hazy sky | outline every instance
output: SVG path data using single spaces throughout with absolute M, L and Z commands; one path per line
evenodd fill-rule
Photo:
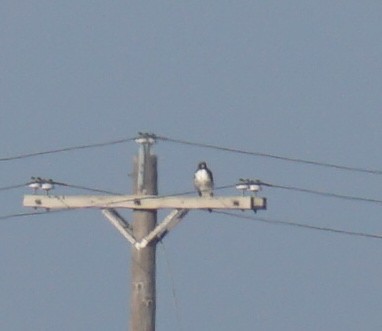
M 121 1 L 43 1 L 2 0 L 0 4 L 0 159 L 17 155 L 134 137 L 141 131 L 189 141 L 211 144 L 273 155 L 382 171 L 380 144 L 382 140 L 382 43 L 382 3 L 378 1 Z M 382 240 L 291 226 L 270 224 L 212 213 L 194 211 L 167 237 L 157 253 L 157 331 L 231 330 L 355 330 L 382 330 L 381 264 Z M 0 190 L 2 209 L 0 216 L 0 330 L 126 330 L 128 326 L 130 246 L 96 209 L 1 219 L 2 216 L 34 211 L 22 207 L 22 198 L 30 189 Z M 154 150 L 159 160 L 159 194 L 173 194 L 192 190 L 192 176 L 198 162 L 205 159 L 213 171 L 217 186 L 234 184 L 239 178 L 259 178 L 272 184 L 380 200 L 381 174 L 361 173 L 159 141 Z M 132 158 L 139 146 L 132 142 L 117 145 L 0 162 L 2 188 L 28 182 L 31 176 L 39 176 L 66 183 L 118 192 L 131 193 Z M 381 204 L 265 187 L 261 194 L 268 198 L 268 210 L 257 213 L 245 212 L 240 215 L 382 236 Z M 56 187 L 56 194 L 86 194 L 90 192 Z M 215 192 L 224 195 L 241 194 L 233 189 Z M 165 218 L 169 211 L 159 212 L 159 219 Z

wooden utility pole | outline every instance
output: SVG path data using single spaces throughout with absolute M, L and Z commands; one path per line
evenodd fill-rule
M 156 245 L 159 239 L 163 239 L 165 235 L 185 217 L 190 210 L 199 209 L 207 210 L 212 209 L 251 210 L 255 211 L 266 208 L 266 199 L 255 196 L 194 197 L 174 196 L 161 197 L 157 195 L 157 157 L 151 153 L 151 146 L 155 141 L 153 135 L 141 134 L 135 141 L 140 145 L 138 156 L 134 158 L 133 195 L 92 195 L 68 196 L 50 195 L 49 190 L 47 195 L 25 195 L 23 204 L 27 207 L 53 209 L 90 208 L 102 209 L 103 214 L 111 223 L 132 245 L 131 261 L 131 294 L 129 327 L 130 331 L 155 331 L 156 293 L 155 273 L 156 263 Z M 115 208 L 125 208 L 133 210 L 133 220 L 132 225 L 118 213 Z M 173 209 L 163 221 L 157 224 L 157 209 Z M 35 190 L 39 188 L 44 180 L 39 179 L 31 187 Z M 255 190 L 247 183 L 241 183 L 240 189 Z
M 153 241 L 145 247 L 141 249 L 132 248 L 131 275 L 130 331 L 155 331 L 156 293 L 156 241 Z M 156 156 L 150 153 L 151 138 L 143 137 L 136 140 L 140 145 L 138 157 L 134 161 L 134 193 L 137 195 L 157 195 L 157 160 Z M 133 214 L 132 233 L 135 240 L 140 241 L 148 235 L 155 229 L 157 221 L 157 210 L 148 210 L 134 209 Z

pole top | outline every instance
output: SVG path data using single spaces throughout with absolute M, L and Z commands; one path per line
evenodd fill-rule
M 136 143 L 141 144 L 148 144 L 150 145 L 155 143 L 156 141 L 156 135 L 151 133 L 146 133 L 138 132 L 138 136 L 135 140 Z

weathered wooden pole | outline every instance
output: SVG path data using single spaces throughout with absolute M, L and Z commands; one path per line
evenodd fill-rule
M 131 281 L 131 296 L 130 319 L 129 327 L 130 331 L 155 331 L 156 295 L 156 241 L 152 241 L 149 245 L 139 250 L 132 246 Z M 150 146 L 155 141 L 150 137 L 141 137 L 136 140 L 140 145 L 139 154 L 134 160 L 134 194 L 157 195 L 157 160 L 156 156 L 150 153 Z M 146 236 L 155 228 L 157 221 L 157 210 L 136 210 L 133 211 L 133 221 L 132 228 L 134 238 L 139 241 Z

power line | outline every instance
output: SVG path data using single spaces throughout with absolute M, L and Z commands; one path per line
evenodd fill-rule
M 135 137 L 131 138 L 127 138 L 98 143 L 84 145 L 80 145 L 68 147 L 57 149 L 45 151 L 31 153 L 23 154 L 7 157 L 0 158 L 0 162 L 10 161 L 22 159 L 30 158 L 43 155 L 59 153 L 72 151 L 86 149 L 103 147 L 108 146 L 130 142 L 136 139 Z
M 267 186 L 267 187 L 276 188 L 294 191 L 299 192 L 306 193 L 335 198 L 354 201 L 365 202 L 371 203 L 382 204 L 382 200 L 378 199 L 360 197 L 356 196 L 345 195 L 336 193 L 321 191 L 311 189 L 307 189 L 299 187 L 283 185 L 280 185 L 263 182 L 259 181 L 260 185 Z
M 274 224 L 291 226 L 309 229 L 329 232 L 355 236 L 361 237 L 365 237 L 377 239 L 382 239 L 382 235 L 371 234 L 367 233 L 350 231 L 332 228 L 326 227 L 322 227 L 300 223 L 295 222 L 278 220 L 256 217 L 247 216 L 223 211 L 212 210 L 213 213 L 225 215 L 248 220 L 261 222 L 270 224 Z M 0 220 L 5 220 L 14 218 L 18 218 L 30 216 L 35 216 L 44 215 L 66 211 L 79 209 L 77 208 L 67 208 L 66 208 L 54 210 L 55 211 L 41 211 L 18 213 L 11 214 L 0 216 Z M 167 195 L 172 196 L 189 194 L 192 192 L 188 191 L 187 192 L 177 193 L 179 194 Z M 235 185 L 225 185 L 216 189 L 224 189 L 229 187 L 233 187 Z M 126 199 L 119 201 L 119 202 L 128 201 Z
M 382 235 L 373 234 L 361 232 L 357 232 L 338 229 L 326 227 L 317 226 L 294 222 L 271 219 L 241 215 L 233 213 L 227 212 L 222 211 L 212 210 L 213 213 L 218 214 L 229 216 L 242 219 L 276 225 L 281 225 L 290 226 L 314 230 L 336 233 L 353 236 L 370 238 L 377 239 L 382 239 Z M 19 218 L 31 216 L 37 216 L 46 215 L 79 209 L 77 208 L 65 208 L 52 211 L 41 211 L 18 213 L 11 214 L 0 216 L 0 220 L 6 220 L 14 218 Z
M 157 198 L 159 199 L 165 197 L 174 197 L 186 195 L 195 194 L 195 190 L 191 190 L 193 191 L 187 191 L 179 192 L 171 194 L 167 194 L 159 196 L 140 196 L 139 199 L 141 200 Z M 123 194 L 118 194 L 116 195 L 121 195 L 122 198 L 114 201 L 109 204 L 110 208 L 112 208 L 113 204 L 117 204 L 125 202 L 135 201 L 136 199 L 135 197 L 129 198 L 123 198 Z M 216 187 L 215 190 L 221 190 L 235 187 L 235 184 L 230 184 L 232 185 L 227 185 Z M 60 199 L 63 203 L 64 205 L 64 200 Z
M 85 191 L 103 193 L 111 195 L 119 195 L 123 196 L 127 193 L 123 193 L 105 190 L 101 189 L 78 185 L 65 183 L 66 182 L 61 182 L 53 181 L 53 184 L 60 186 L 78 189 L 85 190 Z M 195 194 L 196 190 L 186 190 L 188 191 L 183 191 L 174 193 L 166 194 L 157 197 L 164 197 L 181 196 L 186 195 Z M 226 184 L 228 185 L 223 185 L 215 187 L 215 191 L 223 190 L 229 188 L 233 188 L 237 185 L 235 184 Z M 124 199 L 125 200 L 120 200 L 117 202 L 123 202 L 133 200 L 131 199 L 128 200 Z M 154 197 L 150 196 L 149 198 L 150 200 Z M 140 197 L 140 199 L 144 199 L 144 197 Z
M 368 198 L 346 195 L 324 191 L 320 191 L 311 189 L 307 189 L 299 187 L 283 185 L 273 184 L 266 182 L 259 181 L 259 184 L 268 187 L 272 188 L 276 188 L 311 194 L 333 198 L 362 202 L 372 203 L 377 204 L 382 204 L 382 200 L 378 199 Z M 68 184 L 64 183 L 54 182 L 55 184 L 89 191 L 103 193 L 113 195 L 124 195 L 124 193 L 117 193 L 100 189 L 96 189 L 83 186 Z M 165 194 L 166 197 L 187 195 L 194 194 L 196 190 L 189 190 L 191 191 L 186 191 L 169 194 Z M 230 188 L 234 188 L 237 184 L 230 184 L 226 185 L 215 187 L 214 191 L 222 190 Z M 126 200 L 118 201 L 119 202 L 123 202 Z
M 64 208 L 50 211 L 45 210 L 41 212 L 35 211 L 36 212 L 18 213 L 0 216 L 0 220 L 4 220 L 8 219 L 24 217 L 29 216 L 33 216 L 42 215 L 61 212 L 66 211 L 80 209 L 76 208 L 68 207 L 65 203 L 65 201 L 58 196 L 55 197 L 60 200 Z M 112 195 L 119 195 L 123 196 L 125 194 L 118 193 L 97 189 L 81 186 L 58 182 L 52 182 L 55 184 L 64 186 L 68 187 L 79 188 L 84 190 L 93 191 L 104 193 Z M 166 195 L 164 195 L 169 197 L 174 196 L 179 196 L 193 194 L 196 192 L 194 191 L 185 191 Z M 221 190 L 234 187 L 236 185 L 226 185 L 220 186 L 215 188 L 215 190 Z M 136 198 L 130 198 L 126 199 L 122 199 L 112 203 L 119 203 L 123 202 L 134 201 Z M 81 209 L 93 209 L 93 207 L 84 207 Z M 144 196 L 140 197 L 141 200 L 146 199 Z M 147 199 L 152 199 L 152 196 L 148 196 Z
M 161 140 L 180 144 L 223 151 L 259 157 L 263 157 L 268 158 L 285 161 L 304 164 L 324 167 L 331 168 L 348 171 L 364 173 L 372 174 L 377 175 L 382 175 L 382 170 L 372 169 L 357 167 L 348 166 L 331 163 L 315 161 L 283 156 L 267 153 L 258 152 L 239 149 L 210 144 L 204 143 L 193 142 L 185 140 L 172 138 L 163 136 L 156 136 L 157 139 Z
M 111 191 L 95 188 L 84 186 L 79 185 L 71 184 L 60 182 L 53 181 L 53 184 L 60 186 L 77 189 L 88 191 L 90 192 L 101 193 L 112 195 L 125 195 L 122 193 L 118 193 Z
M 93 192 L 102 193 L 112 195 L 123 195 L 123 193 L 118 193 L 111 191 L 100 189 L 83 186 L 79 185 L 71 184 L 60 182 L 52 181 L 52 184 L 59 186 L 67 187 L 77 189 Z M 8 186 L 0 187 L 0 192 L 2 191 L 6 191 L 15 189 L 20 188 L 25 188 L 30 183 L 28 182 L 25 183 L 12 185 Z
M 284 185 L 280 185 L 267 182 L 258 181 L 258 184 L 262 185 L 266 187 L 283 189 L 295 191 L 303 193 L 313 194 L 323 196 L 340 199 L 363 202 L 382 204 L 382 200 L 340 194 L 329 192 L 315 190 L 292 186 Z M 56 185 L 72 188 L 84 190 L 92 192 L 101 193 L 112 195 L 126 195 L 123 193 L 110 191 L 96 188 L 79 185 L 71 184 L 62 182 L 52 181 Z M 168 197 L 195 194 L 195 190 L 189 190 L 170 194 L 166 194 L 160 197 Z M 8 218 L 25 216 L 39 214 L 37 213 L 21 213 L 23 214 L 8 215 L 0 217 L 0 219 L 4 219 Z M 229 184 L 216 187 L 214 191 L 222 190 L 235 187 L 237 184 Z M 16 185 L 0 188 L 0 191 L 10 189 L 21 187 L 27 184 L 18 184 Z M 133 198 L 121 198 L 121 200 L 116 201 L 112 203 L 118 203 L 132 201 L 135 199 Z M 63 203 L 63 210 L 72 209 L 67 206 Z M 154 197 L 151 196 L 147 199 L 151 199 Z M 302 225 L 305 227 L 310 227 L 306 225 Z M 141 197 L 141 199 L 145 199 L 145 197 Z
M 28 184 L 27 183 L 23 183 L 21 184 L 12 185 L 10 186 L 0 187 L 0 191 L 6 191 L 15 189 L 19 188 L 24 187 Z
M 158 135 L 153 134 L 152 137 L 159 140 L 192 146 L 217 150 L 253 156 L 269 158 L 279 160 L 311 165 L 331 168 L 348 171 L 380 175 L 382 174 L 382 170 L 357 167 L 336 164 L 332 163 L 315 161 L 283 156 L 267 153 L 251 151 L 228 147 L 204 143 L 195 142 Z M 29 158 L 51 154 L 59 153 L 78 150 L 102 147 L 130 142 L 136 139 L 135 137 L 121 139 L 98 143 L 84 145 L 80 145 L 62 148 L 45 151 L 23 154 L 7 157 L 0 158 L 0 162 L 10 161 Z
M 213 210 L 212 212 L 218 214 L 244 219 L 248 220 L 253 221 L 261 222 L 269 224 L 290 226 L 308 229 L 335 233 L 347 235 L 352 236 L 363 237 L 377 239 L 382 239 L 382 235 L 373 234 L 361 232 L 356 232 L 338 229 L 326 227 L 323 227 L 294 222 L 278 220 L 264 218 L 247 216 L 228 212 L 221 211 L 217 211 Z
M 15 218 L 20 218 L 30 216 L 36 216 L 49 214 L 61 212 L 65 211 L 74 210 L 73 208 L 71 209 L 60 209 L 52 211 L 41 211 L 27 212 L 17 213 L 0 216 L 0 220 L 5 220 Z
M 195 190 L 191 190 L 193 191 L 187 191 L 179 192 L 171 194 L 167 194 L 159 196 L 146 196 L 148 197 L 143 196 L 139 198 L 140 200 L 158 198 L 170 197 L 174 197 L 186 195 L 195 194 Z M 213 190 L 223 190 L 228 188 L 232 188 L 236 186 L 236 184 L 231 184 L 229 185 L 225 185 L 217 187 Z M 120 203 L 125 202 L 133 201 L 137 198 L 129 198 L 127 199 L 123 199 L 115 201 L 112 202 L 111 205 Z
M 322 191 L 293 186 L 287 185 L 282 185 L 270 183 L 269 182 L 257 181 L 258 184 L 266 187 L 275 188 L 294 191 L 299 192 L 340 199 L 360 202 L 364 202 L 378 204 L 382 204 L 382 200 L 380 199 L 368 198 L 335 193 L 326 191 Z M 125 193 L 118 192 L 78 185 L 61 182 L 53 181 L 53 184 L 61 186 L 66 187 L 83 190 L 91 192 L 102 193 L 112 195 L 119 195 L 123 196 Z M 194 190 L 185 191 L 170 194 L 166 194 L 163 196 L 177 196 L 194 194 L 196 192 Z M 226 185 L 219 186 L 214 189 L 215 191 L 222 190 L 235 187 L 237 184 L 228 184 Z M 27 184 L 21 184 L 2 188 L 5 189 L 3 190 L 21 187 Z M 127 200 L 125 199 L 117 202 L 124 202 Z M 2 190 L 0 187 L 0 191 Z
M 161 245 L 162 250 L 165 257 L 166 265 L 169 278 L 169 279 L 171 283 L 171 289 L 174 306 L 176 315 L 176 318 L 178 326 L 179 331 L 183 331 L 181 316 L 180 311 L 180 307 L 179 302 L 176 291 L 175 282 L 169 258 L 164 244 L 162 240 L 158 240 Z

